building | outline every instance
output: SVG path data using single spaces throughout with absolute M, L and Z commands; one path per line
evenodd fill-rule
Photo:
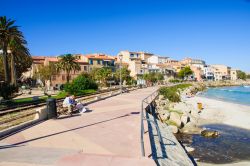
M 168 66 L 173 69 L 174 69 L 175 73 L 177 73 L 186 66 L 181 63 L 179 63 L 181 62 L 176 60 L 170 59 L 169 59 L 165 62 L 166 66 Z
M 237 76 L 237 70 L 236 69 L 232 69 L 231 68 L 230 73 L 231 80 L 237 80 L 238 79 Z
M 114 72 L 115 68 L 115 57 L 108 55 L 100 53 L 97 53 L 93 54 L 81 55 L 81 58 L 80 59 L 84 61 L 88 62 L 89 66 L 89 67 L 90 72 L 93 68 L 110 67 Z
M 165 64 L 169 59 L 169 57 L 165 57 L 154 55 L 150 56 L 147 60 L 147 63 L 156 64 Z
M 193 77 L 194 79 L 198 81 L 202 81 L 204 77 L 204 68 L 206 65 L 205 61 L 198 59 L 186 58 L 182 60 L 181 59 L 180 63 L 186 66 L 190 66 L 191 70 L 194 72 Z
M 117 59 L 117 63 L 121 62 L 120 61 L 119 57 L 121 54 L 122 58 L 122 63 L 124 63 L 128 64 L 128 68 L 131 72 L 130 71 L 130 76 L 136 79 L 137 79 L 144 74 L 149 72 L 148 67 L 149 69 L 148 60 L 149 58 L 153 56 L 153 54 L 144 52 L 134 52 L 126 51 L 123 51 L 119 52 L 116 59 Z
M 214 80 L 215 79 L 214 76 L 214 71 L 212 67 L 208 65 L 204 66 L 203 72 L 204 74 L 204 79 L 209 80 Z
M 85 60 L 78 59 L 76 62 L 79 64 L 80 68 L 80 70 L 78 71 L 71 71 L 70 73 L 69 80 L 72 80 L 82 73 L 85 72 L 85 73 L 89 72 L 89 66 L 88 62 L 84 61 Z M 65 71 L 62 71 L 57 74 L 52 76 L 51 82 L 47 84 L 50 86 L 57 86 L 63 84 L 65 84 L 67 81 L 67 75 Z M 58 62 L 60 59 L 56 57 L 47 57 L 46 59 L 45 57 L 44 65 L 47 66 L 50 64 L 54 64 Z
M 22 74 L 27 78 L 32 78 L 39 69 L 39 66 L 48 66 L 48 65 L 57 63 L 59 60 L 59 58 L 57 57 L 36 56 L 35 56 L 32 56 L 32 60 L 33 60 L 32 66 L 28 72 Z M 57 86 L 66 83 L 66 74 L 63 70 L 55 75 L 52 75 L 51 80 L 50 82 L 49 80 L 45 83 L 49 86 Z M 71 80 L 77 77 L 80 73 L 85 72 L 89 72 L 89 66 L 88 62 L 81 60 L 83 59 L 78 59 L 77 62 L 80 66 L 81 70 L 79 71 L 71 71 L 70 76 L 70 80 Z M 39 84 L 42 84 L 41 80 L 37 79 L 37 83 Z
M 231 67 L 229 67 L 225 65 L 211 65 L 212 69 L 213 67 L 214 79 L 215 81 L 224 80 L 230 80 L 231 78 Z

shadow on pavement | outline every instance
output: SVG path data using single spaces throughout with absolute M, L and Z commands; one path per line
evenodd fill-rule
M 7 145 L 3 146 L 0 146 L 0 150 L 1 149 L 11 148 L 18 147 L 18 145 L 20 145 L 30 142 L 42 139 L 53 136 L 61 134 L 68 132 L 77 130 L 91 126 L 103 123 L 114 120 L 121 118 L 123 118 L 129 116 L 129 114 L 125 114 L 125 115 L 120 116 L 105 120 L 94 123 L 88 125 L 82 126 L 67 130 L 51 134 L 39 137 L 24 141 L 13 144 L 6 146 Z

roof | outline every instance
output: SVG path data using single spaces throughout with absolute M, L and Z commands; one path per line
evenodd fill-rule
M 109 60 L 115 60 L 115 57 L 104 54 L 89 54 L 84 56 L 87 57 L 89 59 L 94 59 Z
M 43 60 L 47 57 L 45 56 L 32 56 L 32 59 L 35 60 Z

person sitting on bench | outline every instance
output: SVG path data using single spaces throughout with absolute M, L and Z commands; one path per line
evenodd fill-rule
M 69 96 L 67 96 L 64 100 L 63 102 L 63 106 L 64 108 L 68 108 L 68 114 L 72 114 L 73 111 L 76 105 L 77 104 L 75 100 L 75 96 L 73 95 Z

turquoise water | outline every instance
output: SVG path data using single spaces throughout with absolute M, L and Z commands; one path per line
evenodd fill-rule
M 227 87 L 211 88 L 207 88 L 209 89 L 200 95 L 206 97 L 210 98 L 222 100 L 232 102 L 241 104 L 250 105 L 250 86 L 237 86 L 233 87 Z

